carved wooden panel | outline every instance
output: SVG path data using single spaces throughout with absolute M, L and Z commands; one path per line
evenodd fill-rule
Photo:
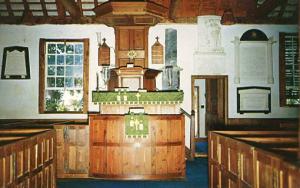
M 147 47 L 148 49 L 148 31 L 149 27 L 141 26 L 125 26 L 121 27 L 115 27 L 116 37 L 116 67 L 126 66 L 128 62 L 129 63 L 133 63 L 136 66 L 140 66 L 144 68 L 148 67 L 148 60 L 147 56 L 148 52 Z M 130 53 L 134 55 L 130 56 Z
M 57 174 L 59 178 L 69 178 L 73 177 L 76 178 L 83 177 L 87 177 L 88 171 L 88 153 L 89 155 L 88 146 L 88 126 L 84 125 L 80 126 L 81 125 L 63 125 L 59 126 L 55 126 L 56 131 L 57 135 L 57 156 L 58 160 L 57 169 Z

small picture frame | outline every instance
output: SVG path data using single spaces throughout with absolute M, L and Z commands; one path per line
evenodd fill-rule
M 1 79 L 30 79 L 30 75 L 29 56 L 28 47 L 16 46 L 12 46 L 10 47 L 5 47 L 3 51 L 2 67 L 1 72 Z
M 237 90 L 237 112 L 241 114 L 248 113 L 263 113 L 267 114 L 271 112 L 271 89 L 268 87 L 263 87 L 254 86 L 250 87 L 238 87 Z

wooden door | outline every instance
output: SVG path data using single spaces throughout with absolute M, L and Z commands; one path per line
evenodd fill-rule
M 133 63 L 135 67 L 136 66 L 139 66 L 145 68 L 149 67 L 148 66 L 148 33 L 149 27 L 141 26 L 121 26 L 115 28 L 116 38 L 116 68 L 120 67 L 125 66 L 129 63 Z M 132 54 L 131 59 L 129 54 Z
M 208 130 L 212 130 L 216 128 L 216 126 L 224 125 L 225 123 L 225 82 L 223 78 L 208 78 L 210 79 L 206 79 L 206 116 L 205 114 L 206 125 Z
M 72 177 L 86 177 L 88 173 L 88 145 L 89 147 L 88 140 L 88 126 L 84 125 L 80 126 L 81 125 L 71 125 L 65 126 L 56 126 L 57 138 L 57 173 L 59 178 Z

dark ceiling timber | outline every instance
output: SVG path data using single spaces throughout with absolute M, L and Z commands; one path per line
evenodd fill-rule
M 257 8 L 257 12 L 256 17 L 258 18 L 267 17 L 267 15 L 279 5 L 280 5 L 281 1 L 286 1 L 284 0 L 266 0 L 262 5 Z
M 176 15 L 176 11 L 178 8 L 178 6 L 180 2 L 180 0 L 170 0 L 170 4 L 169 8 L 170 6 L 169 11 L 169 15 L 170 19 L 174 20 Z
M 154 15 L 153 23 L 196 23 L 198 15 L 217 15 L 221 16 L 230 13 L 234 21 L 226 22 L 222 24 L 234 24 L 238 23 L 253 24 L 298 24 L 298 18 L 299 2 L 296 0 L 139 0 L 90 0 L 57 0 L 53 1 L 45 0 L 4 0 L 0 2 L 0 24 L 23 24 L 27 25 L 46 24 L 105 24 L 110 25 L 107 20 L 114 20 L 118 15 L 114 12 L 110 13 L 111 5 L 118 4 L 122 4 L 134 5 L 142 2 L 146 5 L 145 14 L 151 17 L 146 17 L 142 20 L 138 17 L 139 21 L 151 21 L 152 11 L 153 7 L 157 7 L 163 10 L 163 15 L 159 16 L 156 11 Z M 129 16 L 132 21 L 137 20 L 136 16 Z M 125 12 L 128 6 L 119 9 Z M 105 3 L 109 8 L 105 9 Z M 15 8 L 20 6 L 24 8 Z M 125 18 L 125 15 L 120 15 Z M 105 12 L 109 13 L 110 15 L 106 14 Z
M 82 15 L 81 11 L 78 5 L 74 0 L 55 0 L 57 1 L 61 1 L 61 2 L 64 7 L 69 13 L 71 17 L 75 19 L 79 19 Z

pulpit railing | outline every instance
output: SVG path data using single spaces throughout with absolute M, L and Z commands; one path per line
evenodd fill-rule
M 195 112 L 193 109 L 191 112 L 191 114 L 190 114 L 184 110 L 185 109 L 180 108 L 181 113 L 185 115 L 189 120 L 190 124 L 190 150 L 189 154 L 190 152 L 189 160 L 194 160 L 195 154 Z

